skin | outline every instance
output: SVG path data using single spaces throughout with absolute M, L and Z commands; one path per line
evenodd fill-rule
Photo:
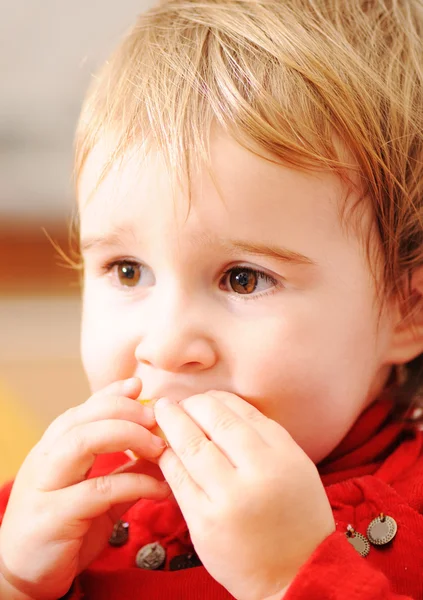
M 221 198 L 206 173 L 198 174 L 193 184 L 193 201 L 187 217 L 187 199 L 181 194 L 175 200 L 159 156 L 151 154 L 142 164 L 135 156 L 119 171 L 114 170 L 91 198 L 91 192 L 103 163 L 101 148 L 90 157 L 80 185 L 81 233 L 85 266 L 82 353 L 85 369 L 94 392 L 114 380 L 137 376 L 143 381 L 143 398 L 167 396 L 174 401 L 215 388 L 236 394 L 285 427 L 315 464 L 325 457 L 342 439 L 364 407 L 374 399 L 386 381 L 392 366 L 386 360 L 392 333 L 391 321 L 385 314 L 377 330 L 378 308 L 375 297 L 375 287 L 359 236 L 346 235 L 337 211 L 346 191 L 336 177 L 326 174 L 305 174 L 264 161 L 226 138 L 215 136 L 213 150 L 213 165 L 222 194 Z M 261 271 L 275 281 L 260 279 L 256 293 L 234 293 L 229 282 L 221 282 L 227 269 L 240 265 Z M 228 248 L 233 240 L 287 249 L 304 255 L 316 264 L 292 264 L 259 254 Z M 141 280 L 134 287 L 117 266 L 107 273 L 104 265 L 123 259 L 134 263 Z M 324 435 L 316 430 L 315 423 L 324 424 Z M 370 222 L 370 214 L 364 214 L 364 227 Z
M 379 319 L 375 284 L 364 253 L 362 236 L 345 229 L 339 219 L 339 206 L 347 194 L 343 184 L 331 173 L 302 173 L 258 158 L 218 132 L 212 139 L 212 159 L 220 195 L 205 171 L 195 172 L 192 181 L 192 201 L 189 211 L 185 190 L 174 196 L 159 154 L 153 153 L 141 160 L 135 151 L 113 168 L 100 186 L 96 187 L 106 156 L 102 144 L 91 152 L 80 181 L 79 196 L 84 272 L 82 359 L 94 395 L 56 419 L 29 455 L 18 474 L 0 531 L 0 597 L 13 600 L 49 600 L 64 595 L 76 574 L 88 566 L 106 544 L 114 522 L 140 498 L 164 498 L 172 492 L 185 517 L 196 550 L 209 573 L 238 600 L 280 599 L 303 563 L 335 527 L 331 508 L 315 465 L 337 446 L 363 409 L 375 399 L 386 382 L 394 363 L 406 362 L 423 351 L 421 320 L 414 331 L 399 323 L 397 308 L 388 306 Z M 86 479 L 97 454 L 129 450 L 141 458 L 102 478 Z M 365 204 L 361 223 L 364 231 L 373 221 Z M 164 432 L 169 446 L 152 434 L 157 423 Z M 152 410 L 136 401 L 160 397 Z M 415 287 L 423 286 L 420 272 Z

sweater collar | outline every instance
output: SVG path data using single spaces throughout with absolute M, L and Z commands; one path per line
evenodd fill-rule
M 397 416 L 394 388 L 390 387 L 383 391 L 379 398 L 364 410 L 344 438 L 326 458 L 317 465 L 320 475 L 325 486 L 354 477 L 374 474 L 383 462 L 406 436 L 410 430 L 410 424 L 402 413 L 401 417 Z

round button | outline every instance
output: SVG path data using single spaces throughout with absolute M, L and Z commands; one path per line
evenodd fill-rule
M 358 532 L 349 524 L 347 527 L 346 535 L 349 542 L 361 556 L 365 557 L 369 554 L 370 548 L 370 544 L 366 537 Z
M 185 554 L 176 556 L 170 560 L 169 567 L 171 571 L 181 570 L 195 567 L 202 566 L 202 563 L 196 553 L 189 553 Z
M 109 539 L 109 544 L 115 547 L 119 547 L 123 545 L 127 542 L 129 534 L 129 523 L 121 521 L 118 521 L 114 526 L 112 534 Z
M 370 523 L 367 530 L 367 536 L 371 543 L 378 546 L 388 544 L 396 536 L 397 530 L 397 522 L 391 517 L 382 513 Z
M 159 569 L 163 565 L 165 561 L 166 555 L 165 549 L 157 542 L 146 545 L 140 549 L 137 553 L 135 561 L 137 566 L 142 569 L 155 570 Z

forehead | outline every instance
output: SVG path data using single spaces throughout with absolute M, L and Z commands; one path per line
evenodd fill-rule
M 124 228 L 130 220 L 132 227 L 145 229 L 146 222 L 150 231 L 158 235 L 163 234 L 162 225 L 176 232 L 195 223 L 197 228 L 225 235 L 235 227 L 247 236 L 266 236 L 278 241 L 283 238 L 284 243 L 298 242 L 298 236 L 304 237 L 304 245 L 320 236 L 335 242 L 343 237 L 340 208 L 345 204 L 349 191 L 337 175 L 326 172 L 306 172 L 273 162 L 246 149 L 229 137 L 221 133 L 213 135 L 210 146 L 211 174 L 205 167 L 192 171 L 189 183 L 192 197 L 188 198 L 188 181 L 181 187 L 176 188 L 167 170 L 161 153 L 152 150 L 146 152 L 134 146 L 121 160 L 111 164 L 105 177 L 99 182 L 110 154 L 105 143 L 98 145 L 89 155 L 79 182 L 79 203 L 82 232 L 101 233 L 112 225 Z

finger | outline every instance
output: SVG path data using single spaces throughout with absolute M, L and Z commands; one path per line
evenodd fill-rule
M 49 443 L 57 439 L 68 431 L 75 425 L 79 423 L 79 415 L 81 407 L 88 405 L 95 404 L 109 396 L 117 397 L 122 396 L 133 399 L 138 398 L 141 392 L 142 386 L 140 378 L 129 378 L 131 379 L 116 381 L 96 392 L 85 402 L 69 409 L 54 420 L 46 430 L 41 441 Z
M 116 381 L 103 388 L 97 391 L 93 394 L 89 400 L 94 399 L 99 396 L 108 395 L 124 395 L 133 399 L 138 398 L 141 392 L 142 388 L 142 384 L 141 380 L 137 377 Z
M 273 448 L 275 443 L 285 442 L 290 436 L 288 432 L 277 422 L 267 417 L 254 406 L 246 400 L 234 394 L 226 392 L 212 390 L 207 393 L 214 397 L 220 402 L 224 403 L 227 407 L 255 429 L 265 443 Z
M 132 460 L 120 466 L 116 469 L 112 471 L 112 474 L 126 473 L 130 473 L 145 474 L 151 476 L 160 481 L 164 481 L 164 476 L 160 467 L 158 463 L 159 459 L 151 459 L 149 460 L 141 458 L 142 459 Z
M 132 473 L 144 475 L 154 478 L 157 481 L 166 483 L 166 486 L 168 497 L 173 497 L 172 491 L 166 481 L 163 473 L 158 464 L 158 459 L 151 460 L 141 459 L 129 461 L 123 465 L 112 471 L 111 475 L 123 473 Z M 133 502 L 126 502 L 115 506 L 110 513 L 113 521 L 116 522 L 125 512 L 131 508 Z
M 56 499 L 60 506 L 60 499 L 62 499 L 65 514 L 63 518 L 71 518 L 78 514 L 78 519 L 92 519 L 101 515 L 110 510 L 115 510 L 114 514 L 118 520 L 119 516 L 116 511 L 116 507 L 120 505 L 122 509 L 121 515 L 135 502 L 141 498 L 158 500 L 167 498 L 170 493 L 169 485 L 165 482 L 160 482 L 148 475 L 131 473 L 121 473 L 108 475 L 86 480 L 68 488 L 55 491 Z
M 176 454 L 171 448 L 167 448 L 159 458 L 159 465 L 166 480 L 180 508 L 184 515 L 190 515 L 194 509 L 198 514 L 200 507 L 200 503 L 208 498 L 207 491 L 202 489 L 193 479 L 190 475 L 182 462 Z
M 206 436 L 204 432 L 179 405 L 171 402 L 167 399 L 160 399 L 155 405 L 156 420 L 166 436 L 168 443 L 194 482 L 209 495 L 217 487 L 223 487 L 233 478 L 233 467 L 217 446 Z
M 236 468 L 248 467 L 257 463 L 263 449 L 268 447 L 254 427 L 234 412 L 220 399 L 209 394 L 200 394 L 186 399 L 181 402 L 185 411 L 192 419 L 207 435 Z
M 85 479 L 94 462 L 96 455 L 124 451 L 128 449 L 133 451 L 139 456 L 153 459 L 158 457 L 166 446 L 165 442 L 140 425 L 128 421 L 112 420 L 106 420 L 82 425 L 74 428 L 59 441 L 51 452 L 46 455 L 39 450 L 37 458 L 42 467 L 42 472 L 38 474 L 38 486 L 46 492 L 75 484 Z
M 156 426 L 156 422 L 153 409 L 150 407 L 142 405 L 134 400 L 123 396 L 104 395 L 92 399 L 77 407 L 71 409 L 62 415 L 62 419 L 53 432 L 52 430 L 47 438 L 45 435 L 42 443 L 46 450 L 50 448 L 64 435 L 75 427 L 97 421 L 104 420 L 124 420 L 136 423 L 151 430 Z

